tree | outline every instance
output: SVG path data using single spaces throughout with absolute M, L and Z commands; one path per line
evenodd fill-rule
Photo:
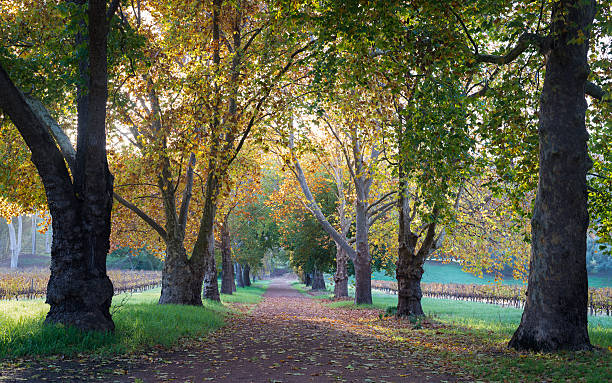
M 383 215 L 393 204 L 384 204 L 390 193 L 372 204 L 370 192 L 373 183 L 376 163 L 380 152 L 377 148 L 376 143 L 368 142 L 364 144 L 362 136 L 363 132 L 359 134 L 354 125 L 347 123 L 344 127 L 346 131 L 336 131 L 330 126 L 341 145 L 347 145 L 342 149 L 345 159 L 354 187 L 356 197 L 354 202 L 355 216 L 355 248 L 350 244 L 348 239 L 336 230 L 330 223 L 319 207 L 311 192 L 295 150 L 293 132 L 289 140 L 289 147 L 291 151 L 291 162 L 292 170 L 308 203 L 309 209 L 336 244 L 344 249 L 355 267 L 355 304 L 371 304 L 371 257 L 368 236 L 369 230 L 374 221 Z M 341 139 L 341 134 L 346 134 L 346 140 Z M 378 204 L 383 204 L 378 208 L 373 208 Z M 370 154 L 365 154 L 369 148 Z
M 145 33 L 152 43 L 148 52 L 156 66 L 145 72 L 139 87 L 141 99 L 139 107 L 145 114 L 128 107 L 123 117 L 135 132 L 133 141 L 142 153 L 153 156 L 157 168 L 156 192 L 161 194 L 164 205 L 165 229 L 142 209 L 125 199 L 119 201 L 148 223 L 166 243 L 166 260 L 163 274 L 161 303 L 201 304 L 200 291 L 204 298 L 219 301 L 215 255 L 214 223 L 219 204 L 230 189 L 230 171 L 251 132 L 261 124 L 274 97 L 274 91 L 289 68 L 299 60 L 305 49 L 289 28 L 281 36 L 277 30 L 286 20 L 277 17 L 277 10 L 272 3 L 261 7 L 256 3 L 244 1 L 229 3 L 215 0 L 212 5 L 201 3 L 196 6 L 167 7 L 162 4 L 151 8 L 154 24 Z M 188 220 L 194 182 L 198 184 L 197 208 L 191 224 Z M 176 193 L 179 185 L 183 184 L 181 170 L 187 168 L 180 211 L 177 213 Z M 193 229 L 190 256 L 187 255 L 186 230 L 190 224 Z M 178 24 L 174 21 L 178 18 L 191 22 Z M 186 166 L 182 162 L 187 157 L 192 158 Z M 159 27 L 163 27 L 164 35 L 157 34 Z
M 113 293 L 112 283 L 106 274 L 106 256 L 109 248 L 110 216 L 112 201 L 113 180 L 107 165 L 105 128 L 107 93 L 107 41 L 110 20 L 114 14 L 119 2 L 114 0 L 108 8 L 105 0 L 91 0 L 86 7 L 84 2 L 77 2 L 72 9 L 72 23 L 78 27 L 75 36 L 75 46 L 80 50 L 83 45 L 86 51 L 79 59 L 78 68 L 80 79 L 77 84 L 76 106 L 78 117 L 76 151 L 65 144 L 39 103 L 25 96 L 14 83 L 9 74 L 13 67 L 10 60 L 2 60 L 0 71 L 0 109 L 8 116 L 19 131 L 32 154 L 32 160 L 44 185 L 50 212 L 53 219 L 53 239 L 51 277 L 48 285 L 46 302 L 51 305 L 45 322 L 72 325 L 84 330 L 113 331 L 114 325 L 109 310 Z
M 587 151 L 588 135 L 585 124 L 586 101 L 585 93 L 601 100 L 606 92 L 587 80 L 589 38 L 601 25 L 595 28 L 593 22 L 596 9 L 594 1 L 560 1 L 543 4 L 539 15 L 520 9 L 526 21 L 538 21 L 532 32 L 523 32 L 517 44 L 502 55 L 479 54 L 478 47 L 465 24 L 461 24 L 474 50 L 472 62 L 505 66 L 510 65 L 532 46 L 544 57 L 546 69 L 539 105 L 539 176 L 531 226 L 531 252 L 526 306 L 519 327 L 508 345 L 514 348 L 541 351 L 554 351 L 563 349 L 578 350 L 590 348 L 587 326 L 587 278 L 585 261 L 586 237 L 588 224 L 586 175 L 592 164 Z M 548 34 L 542 36 L 540 26 L 548 22 Z M 550 17 L 542 18 L 547 12 Z M 488 85 L 482 89 L 487 92 Z
M 219 210 L 217 214 L 216 225 L 218 236 L 220 239 L 217 244 L 221 251 L 222 259 L 222 276 L 221 293 L 227 294 L 231 294 L 236 288 L 235 284 L 234 265 L 232 254 L 232 236 L 230 222 L 230 218 L 234 215 L 241 217 L 243 208 L 250 204 L 254 203 L 259 196 L 260 182 L 260 170 L 256 160 L 251 158 L 247 158 L 248 154 L 237 158 L 238 165 L 233 169 L 231 179 L 226 185 L 230 188 L 230 191 L 220 199 Z M 232 221 L 239 221 L 239 217 L 238 219 Z
M 310 281 L 306 279 L 307 285 L 311 285 L 313 290 L 325 290 L 325 282 L 323 273 L 328 272 L 332 269 L 335 250 L 335 243 L 310 211 L 307 206 L 290 201 L 284 202 L 285 198 L 297 199 L 294 195 L 281 193 L 284 200 L 276 200 L 277 208 L 285 210 L 276 217 L 284 217 L 278 221 L 282 235 L 281 243 L 288 251 L 289 263 L 293 269 L 301 272 L 310 277 Z M 310 178 L 315 191 L 314 194 L 317 204 L 326 216 L 333 214 L 336 206 L 336 195 L 333 182 L 323 174 L 319 173 Z M 284 180 L 288 183 L 281 186 L 281 190 L 288 185 L 290 190 L 295 190 L 294 180 L 290 178 Z M 292 206 L 288 210 L 287 205 Z
M 17 235 L 15 232 L 15 228 L 10 220 L 7 220 L 8 228 L 9 232 L 9 236 L 11 255 L 11 260 L 10 265 L 11 269 L 16 269 L 18 266 L 18 262 L 19 256 L 21 252 L 22 238 L 22 215 L 18 215 L 16 220 L 17 228 Z

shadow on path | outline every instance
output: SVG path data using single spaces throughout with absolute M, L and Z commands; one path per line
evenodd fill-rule
M 310 299 L 291 287 L 288 280 L 276 279 L 271 282 L 262 302 L 249 313 L 229 317 L 227 326 L 200 340 L 184 340 L 171 350 L 161 350 L 113 359 L 112 364 L 105 366 L 101 376 L 98 366 L 88 358 L 82 364 L 74 360 L 61 362 L 56 370 L 37 376 L 30 372 L 19 376 L 32 382 L 59 381 L 166 382 L 170 381 L 189 382 L 393 382 L 456 382 L 458 378 L 443 374 L 442 366 L 431 366 L 409 351 L 408 347 L 394 340 L 392 335 L 369 325 L 378 312 L 373 310 L 336 310 L 326 307 L 318 300 Z

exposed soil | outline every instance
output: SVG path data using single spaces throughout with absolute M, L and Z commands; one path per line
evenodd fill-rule
M 379 318 L 379 310 L 330 309 L 317 300 L 305 296 L 290 286 L 287 280 L 276 279 L 271 283 L 261 303 L 247 312 L 247 308 L 241 306 L 243 314 L 228 317 L 228 325 L 200 340 L 186 340 L 170 350 L 158 349 L 140 354 L 104 359 L 99 357 L 31 362 L 18 362 L 3 371 L 0 382 L 26 380 L 30 382 L 55 381 L 165 382 L 169 381 L 188 382 L 374 382 L 454 382 L 460 379 L 446 374 L 443 366 L 432 365 L 431 361 L 412 353 L 408 344 L 395 340 L 388 327 L 375 325 Z

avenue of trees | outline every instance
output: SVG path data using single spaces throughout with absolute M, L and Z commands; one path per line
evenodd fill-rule
M 212 0 L 203 2 L 102 0 L 38 1 L 0 0 L 3 18 L 0 22 L 0 216 L 6 219 L 11 238 L 20 236 L 21 216 L 48 212 L 52 226 L 51 271 L 46 300 L 50 307 L 46 322 L 72 325 L 84 330 L 114 331 L 110 308 L 114 288 L 106 272 L 107 253 L 118 248 L 146 249 L 164 259 L 160 304 L 202 305 L 202 299 L 219 301 L 219 292 L 230 294 L 265 268 L 266 258 L 282 257 L 300 274 L 311 277 L 313 288 L 324 288 L 323 273 L 333 273 L 336 298 L 349 296 L 349 274 L 354 274 L 355 304 L 372 304 L 371 283 L 372 268 L 394 269 L 398 284 L 398 316 L 423 316 L 420 285 L 425 261 L 431 258 L 461 260 L 470 270 L 500 274 L 510 266 L 516 277 L 528 279 L 527 301 L 521 322 L 508 346 L 539 351 L 591 349 L 587 328 L 587 261 L 607 268 L 612 230 L 610 63 L 612 16 L 609 1 L 580 0 L 502 1 L 338 1 Z

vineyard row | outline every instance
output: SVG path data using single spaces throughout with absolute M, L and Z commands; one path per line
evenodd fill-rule
M 433 298 L 450 299 L 482 302 L 520 308 L 524 306 L 526 298 L 526 286 L 512 285 L 485 285 L 463 284 L 422 283 L 421 286 L 423 296 Z M 588 312 L 592 315 L 612 315 L 612 288 L 590 288 L 588 294 Z M 372 280 L 372 288 L 394 294 L 397 294 L 397 281 L 390 281 Z
M 35 269 L 23 271 L 22 270 L 16 271 L 9 269 L 0 269 L 0 300 L 13 299 L 30 299 L 44 297 L 46 294 L 46 289 L 50 274 L 48 269 Z M 115 294 L 127 292 L 138 292 L 161 286 L 161 272 L 155 271 L 109 270 L 108 274 L 113 284 Z

